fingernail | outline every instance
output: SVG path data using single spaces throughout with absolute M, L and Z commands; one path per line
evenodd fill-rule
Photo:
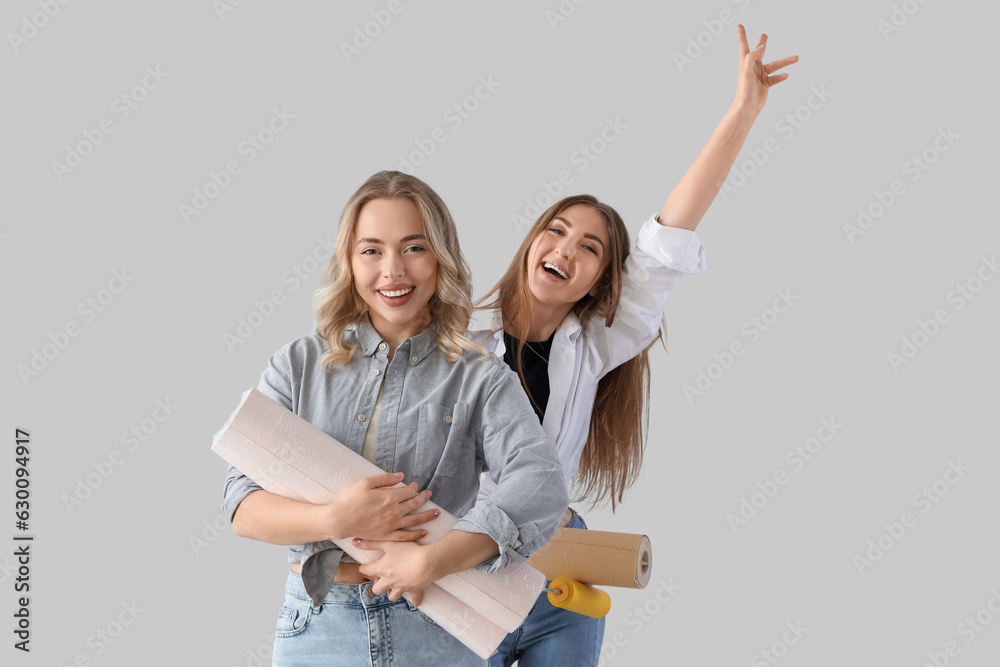
M 436 517 L 440 515 L 440 511 L 438 510 L 434 510 L 433 513 L 434 516 Z
M 431 490 L 427 490 L 427 495 L 428 497 L 432 496 L 433 492 Z
M 422 530 L 421 533 L 421 537 L 427 536 L 428 532 L 427 530 Z
M 361 538 L 355 538 L 353 539 L 353 543 L 355 546 L 359 546 L 361 543 Z
M 394 473 L 396 477 L 400 479 L 404 477 L 404 473 L 398 472 L 396 473 Z

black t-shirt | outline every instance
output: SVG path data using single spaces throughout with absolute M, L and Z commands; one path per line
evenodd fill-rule
M 524 348 L 521 361 L 526 385 L 533 401 L 533 407 L 541 422 L 543 418 L 549 396 L 548 361 L 554 334 L 545 341 L 535 342 L 526 342 Z M 517 371 L 515 359 L 519 340 L 504 332 L 503 337 L 505 346 L 504 361 L 512 370 Z

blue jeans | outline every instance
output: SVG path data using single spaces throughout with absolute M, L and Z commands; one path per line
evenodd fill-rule
M 277 622 L 272 665 L 276 667 L 315 667 L 319 666 L 372 667 L 412 666 L 417 667 L 467 666 L 485 667 L 487 663 L 404 599 L 392 603 L 385 594 L 369 597 L 371 583 L 353 584 L 334 583 L 321 606 L 314 608 L 298 574 L 290 572 L 287 580 L 285 601 Z
M 507 636 L 489 662 L 490 667 L 511 667 L 516 660 L 519 667 L 596 667 L 599 661 L 605 626 L 605 618 L 596 619 L 553 606 L 548 600 L 547 593 L 542 592 L 522 626 Z M 586 525 L 581 516 L 573 510 L 573 517 L 565 527 L 586 529 Z

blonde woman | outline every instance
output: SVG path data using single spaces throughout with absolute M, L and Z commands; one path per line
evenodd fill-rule
M 638 475 L 642 459 L 649 383 L 648 347 L 661 335 L 662 310 L 681 275 L 705 270 L 705 252 L 694 231 L 721 187 L 767 97 L 768 89 L 788 77 L 774 72 L 799 60 L 796 55 L 763 65 L 766 34 L 751 52 L 742 24 L 738 27 L 739 69 L 735 101 L 691 167 L 667 199 L 661 211 L 642 225 L 635 250 L 631 252 L 628 232 L 617 211 L 588 194 L 564 198 L 545 211 L 530 230 L 505 275 L 483 300 L 493 310 L 495 335 L 488 345 L 517 372 L 547 433 L 554 438 L 568 493 L 577 477 L 578 499 L 597 503 L 610 499 L 613 508 Z M 542 594 L 522 627 L 507 637 L 489 663 L 494 667 L 554 665 L 598 665 L 605 622 L 553 607 Z M 587 528 L 583 520 L 573 509 L 566 507 L 561 525 L 572 528 Z M 479 500 L 488 503 L 496 487 L 484 475 Z
M 420 179 L 397 172 L 382 172 L 370 177 L 349 200 L 342 217 L 336 248 L 316 297 L 317 334 L 293 341 L 274 354 L 257 388 L 387 472 L 361 480 L 333 505 L 308 505 L 268 493 L 238 470 L 230 466 L 223 502 L 238 535 L 288 547 L 292 567 L 276 629 L 274 666 L 394 664 L 440 666 L 487 664 L 416 609 L 423 589 L 437 578 L 474 566 L 489 572 L 522 560 L 552 537 L 568 500 L 550 438 L 544 433 L 512 371 L 465 336 L 471 312 L 471 281 L 450 214 L 438 195 Z M 411 514 L 433 494 L 436 503 L 461 518 L 447 535 L 427 546 L 414 542 L 426 533 L 417 527 L 433 517 L 431 512 Z M 359 567 L 330 541 L 352 537 L 360 547 L 384 551 L 380 560 Z M 475 504 L 480 473 L 485 471 L 497 487 L 488 502 Z M 414 604 L 400 598 L 408 592 Z M 401 480 L 409 485 L 390 489 Z

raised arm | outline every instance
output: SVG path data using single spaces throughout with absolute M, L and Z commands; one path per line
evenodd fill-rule
M 791 56 L 766 64 L 762 62 L 767 40 L 766 34 L 762 34 L 755 50 L 749 49 L 744 26 L 738 25 L 739 64 L 737 90 L 733 103 L 691 166 L 666 200 L 659 216 L 659 224 L 694 231 L 720 190 L 745 141 L 758 114 L 764 107 L 770 87 L 786 79 L 788 73 L 772 74 L 778 70 L 798 61 L 798 56 Z

